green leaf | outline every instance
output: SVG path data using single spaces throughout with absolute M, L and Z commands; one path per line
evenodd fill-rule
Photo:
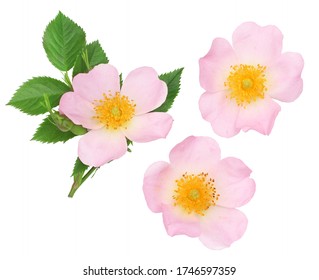
M 167 112 L 171 107 L 175 99 L 179 92 L 180 88 L 180 84 L 181 76 L 183 69 L 184 68 L 180 68 L 168 73 L 162 74 L 159 76 L 160 80 L 164 81 L 167 85 L 168 89 L 168 94 L 166 99 L 164 103 L 159 107 L 156 109 L 152 111 L 155 112 Z
M 78 177 L 76 176 L 80 175 L 81 179 L 84 173 L 88 168 L 89 166 L 84 164 L 84 162 L 83 164 L 79 158 L 77 158 L 73 169 L 72 177 Z
M 50 119 L 50 117 L 46 117 L 44 120 L 37 129 L 32 139 L 33 140 L 39 141 L 44 143 L 48 143 L 65 142 L 70 139 L 76 136 L 76 135 L 69 131 L 65 132 L 64 132 L 60 130 L 55 126 Z
M 46 106 L 43 106 L 43 96 L 45 93 L 48 97 L 52 107 L 56 107 L 59 103 L 59 101 L 63 93 L 71 90 L 67 85 L 60 81 L 49 77 L 36 77 L 30 80 L 29 80 L 22 85 L 16 92 L 8 103 L 7 105 L 11 105 L 25 113 L 31 115 L 37 115 L 42 114 L 47 112 Z
M 85 33 L 82 28 L 77 25 L 77 24 L 60 12 L 59 12 L 55 19 L 50 22 L 46 28 L 43 37 L 43 46 L 50 62 L 57 68 L 62 71 L 67 71 L 73 67 L 76 59 L 81 50 L 84 48 L 86 42 L 85 37 Z
M 86 46 L 78 56 L 75 63 L 73 71 L 73 77 L 80 73 L 86 73 L 95 66 L 103 63 L 105 64 L 109 62 L 109 61 L 106 55 L 99 42 L 100 41 L 94 41 Z M 88 69 L 87 65 L 88 63 L 90 69 Z M 85 58 L 88 62 L 86 64 Z

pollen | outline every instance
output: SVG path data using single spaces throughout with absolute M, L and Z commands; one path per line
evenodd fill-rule
M 127 96 L 121 95 L 118 91 L 114 94 L 103 94 L 103 98 L 99 100 L 94 100 L 93 104 L 96 114 L 93 118 L 104 124 L 107 128 L 115 130 L 119 128 L 126 128 L 127 123 L 131 120 L 135 113 L 135 109 L 136 105 L 133 100 L 130 100 Z
M 214 186 L 214 179 L 208 177 L 208 173 L 203 172 L 196 175 L 194 174 L 188 174 L 187 172 L 182 175 L 183 176 L 175 181 L 177 187 L 174 191 L 173 200 L 174 198 L 174 206 L 180 207 L 184 210 L 189 214 L 194 213 L 204 216 L 206 211 L 211 207 L 216 205 L 216 201 L 218 200 L 220 195 L 216 193 L 216 189 Z
M 256 66 L 252 65 L 240 64 L 241 65 L 230 66 L 231 70 L 227 79 L 224 83 L 224 86 L 228 89 L 228 93 L 227 98 L 235 100 L 238 106 L 246 107 L 249 103 L 255 102 L 259 99 L 264 99 L 267 89 L 266 84 L 267 80 L 265 76 L 266 66 L 262 66 L 258 64 Z

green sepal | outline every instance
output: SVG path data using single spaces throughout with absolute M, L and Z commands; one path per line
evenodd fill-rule
M 43 121 L 37 129 L 32 139 L 43 143 L 50 143 L 65 142 L 72 138 L 76 136 L 75 134 L 70 131 L 66 131 L 64 132 L 59 129 L 54 123 L 50 116 L 47 116 Z
M 127 146 L 127 150 L 128 152 L 132 152 L 132 151 L 129 146 L 132 145 L 132 147 L 134 142 L 131 140 L 127 138 L 126 137 Z
M 25 113 L 31 115 L 36 115 L 43 114 L 47 112 L 47 108 L 43 104 L 43 97 L 45 93 L 49 100 L 52 107 L 56 107 L 59 103 L 61 97 L 65 92 L 70 91 L 69 86 L 62 82 L 58 80 L 48 77 L 36 77 L 29 80 L 23 84 L 15 93 L 7 105 L 11 105 Z
M 119 76 L 120 84 L 120 90 L 122 88 L 123 82 L 123 77 L 121 72 Z
M 100 41 L 94 41 L 86 46 L 77 57 L 73 70 L 73 77 L 80 73 L 86 73 L 90 71 L 94 66 L 101 64 L 105 64 L 109 62 L 109 61 L 104 51 L 99 42 Z
M 62 71 L 67 71 L 73 67 L 76 59 L 81 50 L 83 49 L 86 43 L 85 34 L 84 30 L 69 18 L 64 15 L 63 13 L 59 12 L 57 16 L 49 23 L 45 30 L 43 37 L 43 46 L 50 62 L 58 69 Z
M 168 90 L 168 92 L 167 97 L 165 101 L 161 106 L 154 110 L 152 111 L 155 112 L 167 112 L 171 107 L 180 90 L 180 83 L 182 72 L 184 68 L 180 68 L 171 72 L 162 74 L 158 78 L 163 81 L 167 84 Z

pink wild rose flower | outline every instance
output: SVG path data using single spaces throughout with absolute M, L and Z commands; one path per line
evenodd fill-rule
M 130 72 L 120 88 L 120 83 L 119 74 L 116 68 L 108 64 L 100 64 L 92 69 L 89 73 L 84 73 L 76 75 L 73 80 L 73 88 L 74 92 L 68 92 L 63 95 L 60 101 L 60 112 L 65 115 L 77 125 L 81 125 L 89 130 L 79 141 L 78 150 L 78 156 L 83 163 L 91 166 L 98 167 L 125 154 L 127 150 L 127 139 L 137 142 L 146 142 L 166 137 L 171 128 L 173 120 L 169 114 L 160 112 L 150 112 L 163 104 L 167 96 L 167 87 L 166 83 L 160 80 L 155 70 L 148 67 L 141 67 Z
M 301 74 L 304 63 L 300 54 L 291 52 L 282 53 L 282 43 L 283 35 L 277 27 L 273 26 L 262 27 L 252 22 L 242 23 L 234 32 L 232 39 L 232 45 L 226 40 L 222 38 L 215 38 L 209 51 L 199 62 L 200 68 L 200 85 L 207 91 L 200 97 L 199 106 L 203 118 L 211 123 L 213 129 L 219 136 L 228 137 L 236 135 L 241 130 L 246 131 L 253 129 L 267 136 L 271 131 L 276 117 L 280 110 L 280 106 L 272 99 L 287 102 L 292 102 L 302 93 L 303 85 Z
M 211 249 L 221 249 L 229 246 L 243 235 L 247 226 L 247 218 L 243 213 L 235 208 L 245 204 L 253 197 L 255 190 L 255 183 L 253 179 L 249 178 L 251 171 L 241 160 L 230 157 L 221 159 L 219 146 L 214 140 L 208 137 L 198 137 L 190 136 L 173 148 L 169 154 L 170 163 L 161 161 L 153 164 L 148 168 L 145 174 L 143 189 L 148 207 L 154 212 L 162 212 L 163 220 L 167 233 L 171 236 L 184 234 L 190 237 L 198 237 L 202 243 Z

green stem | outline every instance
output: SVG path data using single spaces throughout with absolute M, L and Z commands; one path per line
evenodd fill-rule
M 97 171 L 98 167 L 91 167 L 91 168 L 82 179 L 81 184 L 85 182 L 87 178 L 91 176 L 93 173 Z
M 64 74 L 64 80 L 66 83 L 70 88 L 71 89 L 73 90 L 72 83 L 68 75 L 68 74 L 67 70 Z
M 49 94 L 44 93 L 43 95 L 44 101 L 44 105 L 48 112 L 51 114 L 53 113 L 52 109 L 48 95 Z
M 98 167 L 93 167 L 79 180 L 77 180 L 75 179 L 70 191 L 68 195 L 68 197 L 73 197 L 75 193 L 78 189 L 92 174 L 98 170 Z
M 86 66 L 88 71 L 92 70 L 91 69 L 91 67 L 89 61 L 87 49 L 85 49 L 82 54 L 82 57 Z

